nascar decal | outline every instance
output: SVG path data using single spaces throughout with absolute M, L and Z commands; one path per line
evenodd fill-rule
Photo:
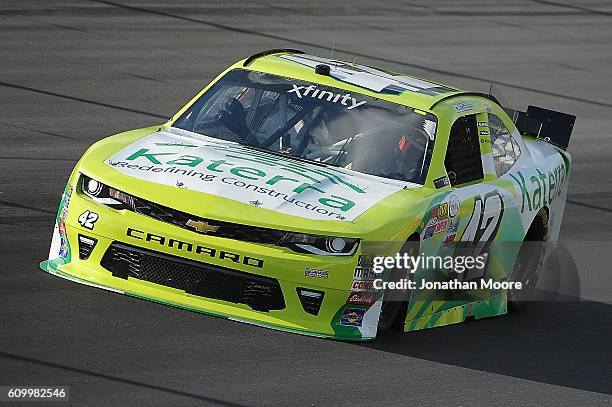
M 124 148 L 108 159 L 106 163 L 124 174 L 145 180 L 171 186 L 177 186 L 222 197 L 249 204 L 283 213 L 312 219 L 352 221 L 376 203 L 406 186 L 417 189 L 420 185 L 383 179 L 338 168 L 314 165 L 255 150 L 230 142 L 199 135 L 182 130 L 173 129 L 153 133 Z
M 328 64 L 331 68 L 330 75 L 338 80 L 365 88 L 376 92 L 398 94 L 408 90 L 409 91 L 431 95 L 437 95 L 441 93 L 451 92 L 453 89 L 434 83 L 404 75 L 393 73 L 363 65 L 355 64 L 309 55 L 301 54 L 286 54 L 278 57 L 296 62 L 300 64 L 314 68 L 319 64 L 323 63 Z

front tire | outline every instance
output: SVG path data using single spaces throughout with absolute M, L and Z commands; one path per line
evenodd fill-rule
M 410 294 L 410 290 L 386 290 L 383 295 L 383 302 L 381 308 L 381 312 L 378 324 L 378 335 L 384 334 L 392 329 L 396 329 L 400 330 L 403 326 L 403 321 L 402 317 L 407 309 Z M 413 235 L 403 245 L 399 253 L 411 256 L 418 255 L 419 249 L 419 239 L 418 235 Z M 392 281 L 397 282 L 404 278 L 410 278 L 410 273 L 405 269 L 394 269 L 390 273 L 388 281 Z

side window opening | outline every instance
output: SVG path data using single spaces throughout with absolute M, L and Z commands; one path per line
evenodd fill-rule
M 483 178 L 483 170 L 479 139 L 478 135 L 477 120 L 475 115 L 469 115 L 457 119 L 451 128 L 450 135 L 445 158 L 445 166 L 450 182 L 452 186 L 458 185 L 478 180 Z
M 520 147 L 516 141 L 512 136 L 511 132 L 507 129 L 499 117 L 489 112 L 488 117 L 492 146 L 492 150 L 496 173 L 498 177 L 503 175 L 510 170 L 521 154 Z

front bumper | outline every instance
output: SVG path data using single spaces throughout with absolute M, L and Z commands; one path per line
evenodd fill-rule
M 353 305 L 346 304 L 357 263 L 358 253 L 353 256 L 332 257 L 300 254 L 283 248 L 200 235 L 163 222 L 127 211 L 119 211 L 95 202 L 68 185 L 60 206 L 49 259 L 41 263 L 42 269 L 60 277 L 111 291 L 203 313 L 276 329 L 315 336 L 347 340 L 369 340 L 375 338 L 380 308 L 380 300 L 371 306 Z M 110 253 L 117 247 L 167 262 L 149 264 L 149 271 L 175 264 L 181 275 L 175 278 L 168 269 L 164 274 L 131 272 L 128 264 L 121 271 L 108 265 Z M 260 277 L 262 284 L 248 283 L 256 292 L 233 291 L 228 288 L 235 279 L 217 281 L 220 291 L 216 293 L 200 285 L 180 281 L 188 274 L 192 280 L 201 271 L 213 279 L 215 270 L 228 273 L 233 277 L 256 281 Z M 256 301 L 250 301 L 248 295 L 261 295 L 261 286 L 277 282 L 282 298 L 282 305 L 276 300 L 262 306 Z M 323 292 L 323 298 L 316 316 L 308 312 L 298 294 L 298 289 Z M 79 235 L 96 240 L 94 248 L 84 256 L 79 254 Z M 78 219 L 87 211 L 95 213 L 97 217 L 92 229 L 83 226 Z M 304 275 L 307 269 L 325 270 L 328 274 L 325 279 Z M 358 321 L 346 319 L 347 312 L 358 316 Z M 211 280 L 207 280 L 203 286 L 208 287 Z

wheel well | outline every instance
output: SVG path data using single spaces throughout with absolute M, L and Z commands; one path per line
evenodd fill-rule
M 548 238 L 548 219 L 549 210 L 547 207 L 543 207 L 536 215 L 531 224 L 525 236 L 524 241 L 546 241 Z
M 412 233 L 407 239 L 407 241 L 420 241 L 420 234 L 416 232 Z
M 400 309 L 397 315 L 393 324 L 394 329 L 401 331 L 403 331 L 404 321 L 406 317 L 409 303 L 409 299 L 402 302 Z M 420 233 L 415 232 L 409 236 L 404 244 L 404 248 L 407 243 L 416 244 L 417 252 L 417 257 L 420 253 Z

